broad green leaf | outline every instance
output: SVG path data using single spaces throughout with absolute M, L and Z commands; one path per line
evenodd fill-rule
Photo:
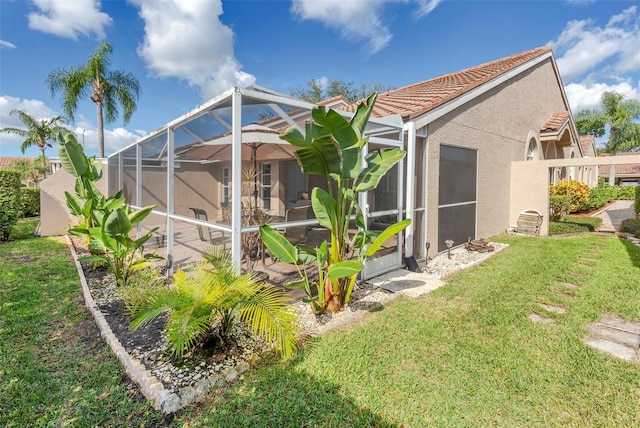
M 134 246 L 135 250 L 139 248 L 151 238 L 154 232 L 158 230 L 158 227 L 156 227 L 151 230 L 137 239 L 133 241 Z
M 315 139 L 312 143 L 297 150 L 294 154 L 304 173 L 309 174 L 326 176 L 331 173 L 340 173 L 340 155 L 336 146 L 330 138 Z
M 355 218 L 355 223 L 358 228 L 362 229 L 366 229 L 365 219 L 363 214 L 359 209 L 356 213 Z
M 353 190 L 357 192 L 361 192 L 371 190 L 377 187 L 381 178 L 385 174 L 397 163 L 405 157 L 406 152 L 398 148 L 389 148 L 369 153 L 366 158 L 367 167 L 362 170 L 355 182 Z
M 311 200 L 314 213 L 321 227 L 333 230 L 333 224 L 336 214 L 336 201 L 323 189 L 317 187 L 312 190 Z
M 141 221 L 149 215 L 156 206 L 154 205 L 150 205 L 152 206 L 148 206 L 129 214 L 128 217 L 131 224 L 135 224 Z
M 363 264 L 361 261 L 353 260 L 344 261 L 335 263 L 329 266 L 328 271 L 328 277 L 332 280 L 348 277 L 358 274 L 363 268 Z
M 105 233 L 111 236 L 126 235 L 132 231 L 132 225 L 124 207 L 114 211 L 110 213 L 105 221 L 104 227 Z
M 87 200 L 82 210 L 82 215 L 86 218 L 90 218 L 93 208 L 93 201 L 94 200 L 90 199 L 88 200 Z
M 82 148 L 72 133 L 68 132 L 69 133 L 59 133 L 57 137 L 58 143 L 58 153 L 61 164 L 64 170 L 76 177 L 79 177 L 85 174 L 88 168 L 87 160 Z
M 105 201 L 105 207 L 104 205 L 105 210 L 110 211 L 112 211 L 118 208 L 119 208 L 125 204 L 125 199 L 123 198 L 110 198 Z
M 298 244 L 296 246 L 298 253 L 298 263 L 305 264 L 303 265 L 308 265 L 316 261 L 317 258 L 316 253 L 316 249 L 308 245 L 304 244 Z
M 79 203 L 76 198 L 73 197 L 69 192 L 65 191 L 65 195 L 67 203 L 67 205 L 69 208 L 72 214 L 76 216 L 80 216 L 83 215 L 82 208 L 81 208 Z
M 301 289 L 306 290 L 307 288 L 307 281 L 304 279 L 300 279 L 302 280 L 288 282 L 284 284 L 284 287 L 291 289 Z
M 108 261 L 106 257 L 97 255 L 90 255 L 88 256 L 83 256 L 78 258 L 78 261 L 83 262 L 106 262 Z
M 67 229 L 68 232 L 75 235 L 90 235 L 89 231 L 90 230 L 85 227 L 78 226 L 74 227 L 71 227 Z
M 358 104 L 357 110 L 355 114 L 351 120 L 351 124 L 353 128 L 357 133 L 359 137 L 362 137 L 375 103 L 378 94 L 374 92 L 367 98 L 365 102 Z
M 296 264 L 298 257 L 298 251 L 284 236 L 267 225 L 262 225 L 260 228 L 260 234 L 264 244 L 269 250 L 273 256 L 283 262 L 291 264 Z
M 371 245 L 367 250 L 365 254 L 366 258 L 372 256 L 381 246 L 386 240 L 402 231 L 411 223 L 411 219 L 405 219 L 401 221 L 389 226 L 381 232 L 379 236 L 375 239 Z

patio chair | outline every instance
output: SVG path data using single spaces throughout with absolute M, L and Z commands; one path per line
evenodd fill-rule
M 304 220 L 310 218 L 311 206 L 308 202 L 306 205 L 300 205 L 286 211 L 285 218 L 285 222 Z M 308 228 L 305 224 L 304 226 L 287 227 L 285 231 L 285 237 L 293 244 L 297 244 L 306 241 L 307 237 Z
M 199 237 L 201 241 L 210 243 L 216 245 L 223 245 L 223 248 L 226 248 L 226 243 L 225 236 L 224 232 L 220 232 L 221 235 L 217 237 L 214 236 L 215 231 L 210 228 L 200 225 L 196 225 L 198 232 Z M 188 209 L 193 210 L 194 216 L 197 220 L 206 221 L 208 222 L 208 214 L 204 209 L 192 207 Z

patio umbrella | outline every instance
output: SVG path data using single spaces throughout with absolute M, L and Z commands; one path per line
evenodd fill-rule
M 263 159 L 272 160 L 293 159 L 296 148 L 279 138 L 279 132 L 271 128 L 256 124 L 251 124 L 242 128 L 242 159 L 249 158 L 253 165 L 254 173 L 254 190 L 253 194 L 256 207 L 258 202 L 258 190 L 257 167 L 258 149 Z M 226 161 L 231 160 L 232 133 L 228 132 L 201 143 L 196 143 L 190 147 L 185 146 L 178 154 L 179 157 L 197 159 L 205 161 Z

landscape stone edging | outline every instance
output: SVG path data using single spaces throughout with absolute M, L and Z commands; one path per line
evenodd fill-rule
M 139 386 L 140 390 L 145 397 L 152 402 L 154 409 L 159 410 L 166 414 L 172 413 L 194 401 L 201 395 L 212 388 L 235 380 L 243 373 L 251 369 L 249 364 L 240 362 L 234 367 L 228 369 L 219 376 L 212 376 L 201 379 L 193 386 L 186 387 L 181 389 L 182 397 L 165 389 L 163 384 L 141 363 L 129 354 L 112 331 L 106 319 L 96 304 L 92 296 L 81 265 L 73 244 L 69 236 L 65 235 L 66 240 L 75 264 L 81 282 L 85 304 L 89 309 L 100 331 L 102 337 L 120 361 L 130 379 Z
M 166 393 L 160 394 L 164 389 L 163 385 L 153 376 L 152 376 L 140 362 L 130 356 L 112 331 L 105 318 L 97 306 L 90 292 L 83 270 L 72 242 L 68 235 L 65 235 L 66 240 L 74 261 L 81 282 L 85 304 L 89 309 L 100 331 L 101 336 L 110 347 L 112 351 L 118 358 L 125 369 L 125 371 L 131 380 L 138 384 L 143 395 L 152 402 L 155 409 L 170 413 L 165 410 L 164 402 L 171 397 Z

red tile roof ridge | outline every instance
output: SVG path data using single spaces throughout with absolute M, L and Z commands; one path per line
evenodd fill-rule
M 406 118 L 417 117 L 446 103 L 494 79 L 515 68 L 547 53 L 553 51 L 549 45 L 530 50 L 437 77 L 415 83 L 379 94 L 374 111 L 374 116 L 382 116 L 392 114 L 401 114 Z

